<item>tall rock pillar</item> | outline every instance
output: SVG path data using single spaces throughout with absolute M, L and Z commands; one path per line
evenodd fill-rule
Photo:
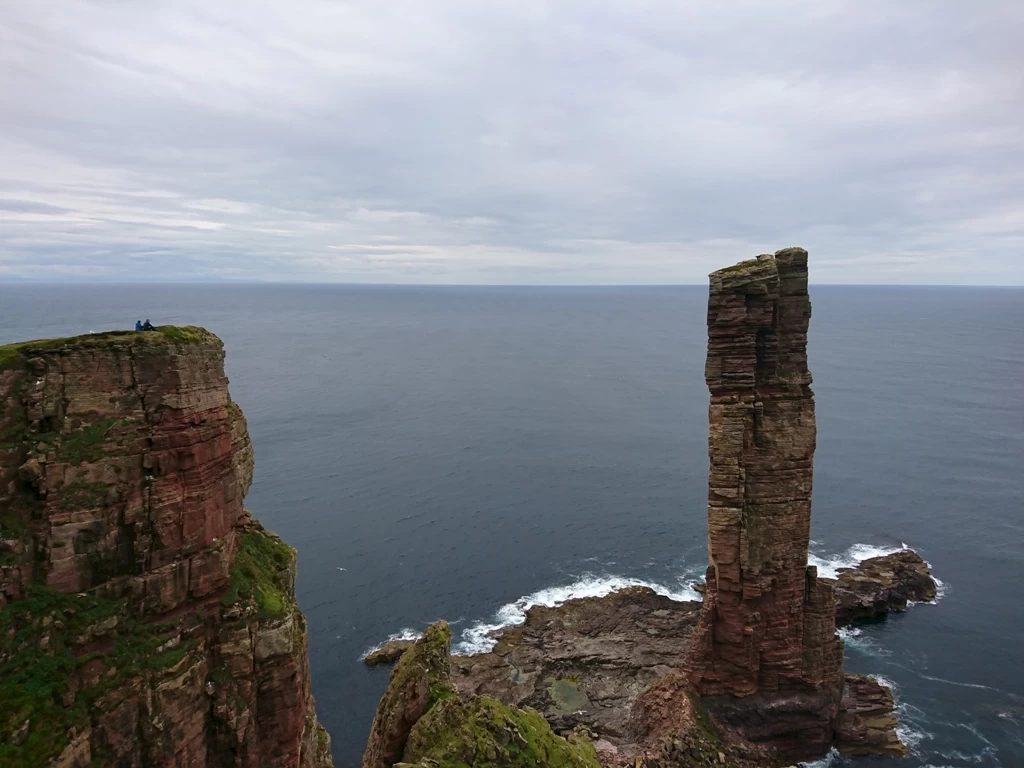
M 835 631 L 833 590 L 807 565 L 816 426 L 806 348 L 811 309 L 807 288 L 807 251 L 790 248 L 711 273 L 708 312 L 708 349 L 705 374 L 710 393 L 708 544 L 709 562 L 704 610 L 691 648 L 690 675 L 706 706 L 722 724 L 755 742 L 769 744 L 791 758 L 824 754 L 832 743 L 842 686 L 842 644 Z

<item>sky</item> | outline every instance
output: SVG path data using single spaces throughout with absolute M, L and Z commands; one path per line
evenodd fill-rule
M 619 0 L 416 0 L 144 0 L 4 0 L 0 23 L 0 280 L 226 280 L 478 284 L 703 284 L 709 271 L 767 251 L 798 244 L 810 251 L 812 281 L 820 283 L 1022 285 L 1024 276 L 1024 4 L 1018 0 L 772 0 Z

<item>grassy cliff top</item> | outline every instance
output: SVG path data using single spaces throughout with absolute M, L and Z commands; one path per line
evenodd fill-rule
M 714 271 L 708 276 L 712 279 L 716 278 L 737 277 L 759 274 L 772 271 L 775 266 L 773 261 L 769 260 L 761 260 L 754 258 Z
M 122 346 L 174 346 L 186 344 L 221 344 L 219 338 L 214 334 L 201 327 L 164 325 L 148 331 L 120 330 L 86 334 L 72 337 L 26 341 L 0 346 L 0 369 L 14 365 L 19 359 L 64 349 L 96 348 Z

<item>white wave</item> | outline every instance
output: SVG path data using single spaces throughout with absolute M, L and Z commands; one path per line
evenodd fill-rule
M 818 576 L 832 579 L 837 578 L 839 569 L 844 568 L 853 568 L 866 559 L 895 553 L 910 548 L 902 542 L 900 546 L 881 546 L 858 543 L 850 547 L 843 553 L 822 556 L 812 553 L 808 554 L 808 564 L 817 567 Z
M 890 689 L 894 695 L 894 699 L 898 704 L 898 688 L 895 682 L 878 674 L 872 674 L 871 676 L 880 684 Z
M 797 763 L 802 768 L 830 768 L 838 764 L 840 757 L 839 752 L 833 747 L 826 756 L 818 760 L 811 762 L 803 762 Z
M 379 650 L 385 645 L 390 642 L 397 641 L 413 641 L 417 640 L 422 636 L 422 632 L 419 632 L 410 628 L 403 628 L 398 632 L 390 635 L 382 642 L 366 650 L 359 658 L 362 660 L 371 654 Z
M 928 604 L 936 604 L 945 597 L 948 590 L 948 586 L 934 575 L 932 577 L 936 587 L 936 596 L 931 601 L 927 601 Z M 928 563 L 929 569 L 931 569 L 930 563 Z
M 923 729 L 923 724 L 927 719 L 923 711 L 915 706 L 901 702 L 898 690 L 893 682 L 875 675 L 876 679 L 891 688 L 894 696 L 895 710 L 898 724 L 895 730 L 897 736 L 908 748 L 913 755 L 921 756 L 917 748 L 925 740 L 934 738 L 934 734 Z
M 570 584 L 548 587 L 501 606 L 490 619 L 476 622 L 462 631 L 459 641 L 453 645 L 453 652 L 460 655 L 472 655 L 489 652 L 496 643 L 496 635 L 502 630 L 525 622 L 527 610 L 534 606 L 557 607 L 569 600 L 588 597 L 600 597 L 630 587 L 639 586 L 648 587 L 660 594 L 679 601 L 700 601 L 703 597 L 692 588 L 692 581 L 700 579 L 701 568 L 685 569 L 674 587 L 630 577 L 586 573 Z M 809 553 L 808 563 L 817 567 L 819 576 L 836 579 L 839 569 L 853 567 L 867 559 L 909 549 L 905 542 L 898 546 L 884 546 L 856 543 L 840 554 L 824 555 Z M 862 645 L 880 653 L 866 638 L 861 638 L 859 629 L 849 628 L 839 632 L 856 647 Z M 399 639 L 416 639 L 421 634 L 407 628 L 383 642 Z M 940 585 L 936 601 L 944 594 L 945 585 Z M 381 647 L 382 643 L 364 653 L 363 657 Z
M 591 597 L 601 597 L 629 587 L 649 587 L 657 593 L 678 601 L 698 601 L 702 598 L 689 584 L 681 579 L 679 584 L 673 588 L 639 579 L 616 576 L 597 576 L 585 573 L 581 578 L 571 584 L 545 588 L 500 607 L 490 620 L 479 622 L 463 630 L 460 641 L 453 647 L 453 652 L 462 655 L 472 655 L 489 652 L 496 643 L 496 635 L 500 630 L 521 624 L 525 621 L 527 611 L 534 606 L 557 607 L 572 599 Z
M 839 627 L 837 632 L 844 642 L 846 648 L 868 657 L 887 657 L 892 655 L 892 651 L 878 644 L 873 636 L 857 627 Z

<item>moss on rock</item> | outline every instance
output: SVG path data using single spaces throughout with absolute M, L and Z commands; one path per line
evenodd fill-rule
M 506 706 L 489 697 L 475 697 L 467 701 L 451 698 L 438 703 L 416 723 L 410 734 L 403 759 L 411 763 L 426 761 L 441 768 L 483 768 L 487 766 L 526 768 L 541 766 L 548 768 L 598 768 L 599 764 L 593 746 L 585 741 L 573 743 L 554 734 L 546 720 L 537 711 Z
M 237 555 L 229 570 L 230 585 L 221 602 L 227 607 L 241 600 L 252 599 L 257 606 L 261 618 L 279 618 L 287 614 L 293 607 L 293 599 L 291 589 L 291 570 L 294 564 L 295 552 L 291 547 L 275 535 L 261 528 L 247 531 L 240 536 Z
M 67 745 L 69 728 L 87 724 L 95 701 L 130 678 L 177 665 L 197 646 L 195 641 L 175 636 L 175 624 L 143 623 L 132 618 L 126 600 L 112 600 L 84 594 L 66 595 L 35 584 L 27 597 L 0 609 L 0 765 L 9 768 L 27 768 L 43 765 Z M 100 640 L 111 649 L 103 653 L 85 651 Z M 87 665 L 95 670 L 88 674 Z
M 377 710 L 362 768 L 391 768 L 398 762 L 442 768 L 464 768 L 544 766 L 548 768 L 599 768 L 594 746 L 585 740 L 569 741 L 556 735 L 542 715 L 534 710 L 507 706 L 489 697 L 461 697 L 450 679 L 450 630 L 446 622 L 437 622 L 429 627 L 415 644 L 402 655 L 392 672 L 389 684 Z

